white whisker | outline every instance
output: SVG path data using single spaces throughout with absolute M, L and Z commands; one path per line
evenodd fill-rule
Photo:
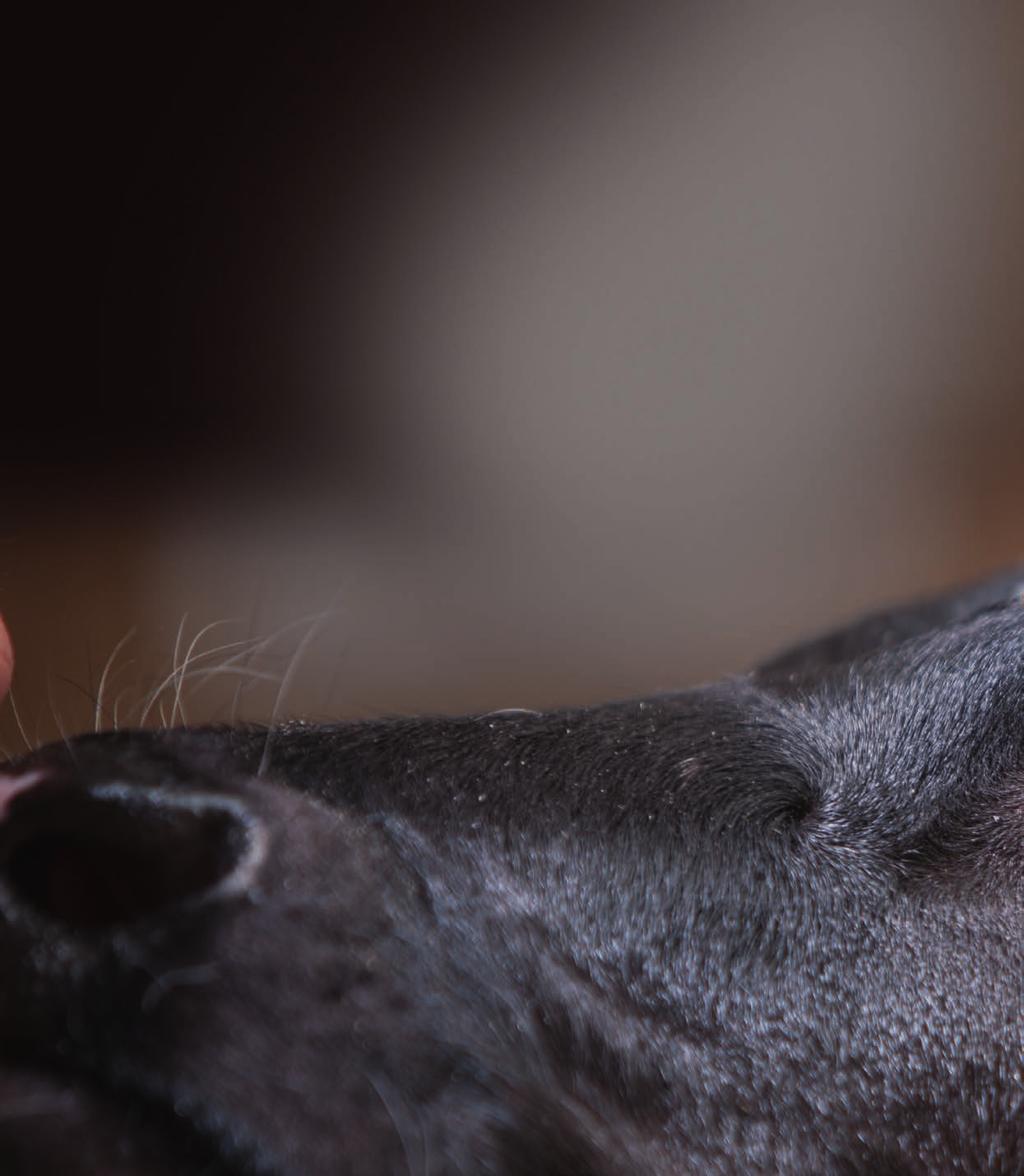
M 99 681 L 95 704 L 93 730 L 99 732 L 103 707 L 103 697 L 110 672 L 118 654 L 125 644 L 134 636 L 136 630 L 133 626 L 114 647 L 104 666 Z
M 244 681 L 240 681 L 235 690 L 233 697 L 229 720 L 232 725 L 236 724 L 238 720 L 238 710 L 241 697 L 245 685 Z
M 188 611 L 184 611 L 177 631 L 171 665 L 171 680 L 176 682 L 176 691 L 171 713 L 172 723 L 179 704 L 179 698 L 181 686 L 179 674 L 181 665 L 179 657 L 184 630 L 188 615 Z M 185 663 L 187 665 L 188 654 L 186 654 Z M 162 692 L 164 687 L 162 685 L 158 693 Z M 168 726 L 165 721 L 164 726 Z
M 8 695 L 17 728 L 25 745 L 26 751 L 33 751 L 33 746 L 28 737 L 20 716 L 15 700 L 14 691 L 12 687 Z
M 425 1154 L 426 1148 L 425 1136 L 421 1119 L 415 1125 L 408 1122 L 412 1117 L 407 1106 L 403 1105 L 404 1114 L 399 1115 L 397 1103 L 387 1097 L 383 1088 L 384 1080 L 377 1081 L 371 1074 L 365 1073 L 365 1078 L 380 1100 L 390 1121 L 401 1146 L 408 1176 L 417 1176 L 418 1171 L 425 1173 L 429 1170 Z M 420 1163 L 414 1165 L 410 1135 L 412 1126 L 418 1127 L 419 1147 L 415 1150 L 419 1153 Z
M 179 668 L 176 662 L 174 668 L 149 694 L 138 721 L 138 726 L 143 727 L 150 712 L 166 688 L 177 681 L 184 667 Z M 235 648 L 246 643 L 241 641 L 237 641 L 221 645 L 190 658 L 193 663 L 199 660 L 214 656 L 226 649 Z M 233 623 L 231 618 L 225 620 L 214 622 L 206 627 L 197 635 L 197 639 L 217 625 Z M 186 665 L 189 659 L 187 654 Z
M 267 682 L 280 683 L 282 674 L 273 672 L 256 670 L 245 667 L 221 665 L 223 666 L 200 667 L 191 671 L 189 676 L 192 680 L 199 678 L 201 686 L 207 678 L 219 676 L 231 676 L 243 678 L 242 689 L 249 682 Z
M 336 610 L 333 606 L 314 617 L 311 625 L 297 647 L 282 678 L 268 724 L 266 737 L 257 776 L 263 776 L 268 765 L 274 729 L 282 702 L 286 695 L 302 657 L 312 640 L 317 634 L 326 620 L 335 615 Z
M 186 720 L 182 704 L 182 693 L 185 677 L 191 660 L 198 644 L 206 633 L 221 625 L 238 622 L 235 618 L 209 623 L 197 633 L 190 644 L 181 667 L 177 672 L 176 688 L 171 713 L 171 722 L 173 726 L 177 713 L 181 713 L 183 724 Z
M 167 684 L 172 681 L 177 667 L 180 644 L 188 614 L 186 610 L 183 614 L 177 630 L 174 645 L 172 649 L 171 674 L 161 681 L 159 685 L 148 690 L 144 699 L 140 701 L 141 712 L 134 725 L 143 728 L 149 713 Z
M 126 687 L 118 693 L 114 700 L 112 711 L 112 727 L 116 732 L 119 728 L 119 707 L 122 699 L 132 687 Z
M 188 612 L 184 611 L 176 633 L 175 642 L 173 647 L 171 663 L 172 669 L 172 676 L 177 672 L 177 668 L 179 664 L 179 654 L 183 635 L 188 616 Z
M 59 713 L 56 708 L 53 698 L 52 689 L 52 677 L 48 677 L 47 682 L 47 698 L 53 720 L 61 739 L 68 750 L 72 751 L 70 740 L 63 722 Z

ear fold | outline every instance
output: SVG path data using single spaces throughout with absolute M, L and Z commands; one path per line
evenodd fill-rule
M 1018 565 L 981 582 L 912 604 L 872 614 L 852 624 L 787 650 L 758 667 L 756 672 L 759 678 L 810 676 L 939 628 L 961 623 L 982 612 L 1024 604 L 1024 565 Z

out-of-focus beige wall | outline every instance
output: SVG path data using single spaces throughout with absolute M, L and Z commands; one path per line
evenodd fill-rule
M 198 661 L 187 717 L 269 713 L 349 714 L 564 703 L 678 687 L 744 667 L 782 643 L 889 599 L 930 590 L 1024 555 L 1024 8 L 1016 4 L 782 4 L 586 7 L 548 38 L 540 25 L 506 58 L 491 48 L 460 76 L 429 85 L 400 126 L 383 123 L 371 200 L 333 224 L 331 195 L 358 181 L 359 160 L 331 158 L 331 103 L 316 111 L 293 205 L 280 198 L 277 225 L 302 222 L 304 263 L 273 270 L 299 315 L 282 325 L 301 355 L 303 399 L 281 378 L 272 390 L 281 419 L 302 412 L 318 442 L 281 480 L 273 426 L 249 442 L 259 453 L 236 474 L 217 476 L 218 454 L 182 452 L 156 495 L 143 470 L 124 474 L 123 493 L 95 495 L 82 478 L 64 495 L 22 493 L 0 540 L 0 597 L 20 653 L 15 697 L 30 740 L 91 723 L 106 656 L 134 626 L 108 673 L 99 722 L 138 719 L 145 688 L 178 663 L 204 624 L 224 620 L 193 649 L 278 634 L 241 664 L 242 645 Z M 148 717 L 178 718 L 172 682 Z M 352 402 L 368 406 L 366 432 L 353 431 Z M 10 710 L 2 716 L 5 743 L 19 743 Z M 354 449 L 364 477 L 342 477 Z

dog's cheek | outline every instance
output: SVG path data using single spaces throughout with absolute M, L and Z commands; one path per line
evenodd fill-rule
M 196 1170 L 216 1172 L 215 1162 L 208 1152 L 198 1152 L 177 1132 L 164 1130 L 132 1102 L 98 1095 L 69 1080 L 20 1068 L 16 1071 L 0 1069 L 0 1171 L 6 1174 L 59 1173 L 63 1176 L 177 1176 Z

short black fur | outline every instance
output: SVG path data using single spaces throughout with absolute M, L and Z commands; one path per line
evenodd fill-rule
M 960 593 L 879 616 L 790 652 L 749 675 L 677 695 L 543 714 L 521 712 L 342 724 L 106 733 L 43 749 L 0 770 L 9 782 L 41 776 L 12 795 L 0 828 L 0 1151 L 3 1172 L 201 1173 L 612 1176 L 681 1173 L 1022 1173 L 1024 1156 L 1024 568 Z

